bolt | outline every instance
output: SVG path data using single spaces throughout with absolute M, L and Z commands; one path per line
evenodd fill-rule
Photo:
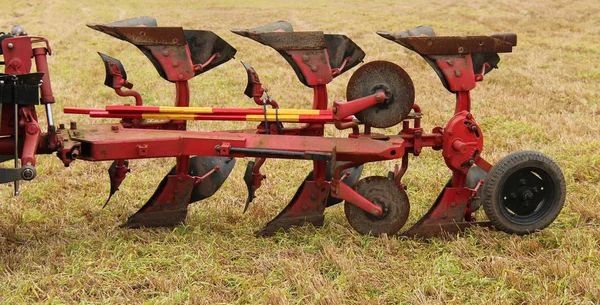
M 119 129 L 117 125 L 112 125 L 111 128 L 112 131 L 118 131 L 118 129 Z
M 461 74 L 460 70 L 454 70 L 454 73 L 456 77 L 460 77 L 461 75 Z
M 184 178 L 183 180 L 183 177 L 179 177 L 178 180 L 179 182 L 183 182 Z
M 310 195 L 311 200 L 314 201 L 317 199 L 316 193 L 315 195 L 314 193 Z
M 520 179 L 519 181 L 520 185 L 525 186 L 527 183 L 528 182 L 524 179 Z
M 33 170 L 29 168 L 26 168 L 22 173 L 22 178 L 25 180 L 30 180 L 34 178 L 35 176 L 35 174 Z
M 305 211 L 309 210 L 308 209 L 308 207 L 305 203 L 303 206 L 302 204 L 302 209 Z
M 475 125 L 471 125 L 470 130 L 472 132 L 476 132 L 477 130 L 477 126 Z
M 469 112 L 466 116 L 467 119 L 470 120 L 473 118 L 472 114 L 470 113 Z
M 80 132 L 79 131 L 75 131 L 73 132 L 74 136 L 80 136 Z
M 471 158 L 468 162 L 470 166 L 471 165 L 475 164 L 475 161 L 472 159 Z
M 539 191 L 537 187 L 533 187 L 532 189 L 533 193 L 538 193 Z
M 451 66 L 455 65 L 454 64 L 454 61 L 452 60 L 447 60 L 446 63 Z
M 75 148 L 71 151 L 71 155 L 72 159 L 77 159 L 77 158 L 79 154 L 79 150 L 76 148 Z
M 458 47 L 458 53 L 463 53 L 464 52 L 464 48 L 461 46 L 462 47 Z
M 332 106 L 332 113 L 335 114 L 336 114 L 338 109 L 337 108 L 335 105 L 333 108 Z
M 179 74 L 178 77 L 179 79 L 183 79 L 184 78 L 183 74 Z
M 446 219 L 447 218 L 447 214 L 445 212 L 441 217 L 442 219 Z
M 11 43 L 8 43 L 7 47 L 10 49 L 11 49 L 15 46 Z
M 76 122 L 72 121 L 70 123 L 70 128 L 71 130 L 75 130 L 77 129 L 77 125 Z
M 517 196 L 515 193 L 511 193 L 510 196 L 510 198 L 514 199 L 518 197 Z
M 164 50 L 163 52 L 162 50 L 162 55 L 166 57 L 169 55 L 169 51 L 168 50 Z
M 174 192 L 176 194 L 180 193 L 179 192 L 179 189 L 174 189 L 173 193 Z
M 456 203 L 455 202 L 451 202 L 450 206 L 453 207 L 457 206 L 456 205 Z
M 172 64 L 173 67 L 177 67 L 178 66 L 178 62 L 174 61 Z
M 59 125 L 59 129 L 65 129 L 65 125 L 62 123 L 60 124 Z

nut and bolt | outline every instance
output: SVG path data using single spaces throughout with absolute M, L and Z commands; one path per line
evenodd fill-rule
M 35 177 L 35 173 L 33 169 L 28 168 L 24 170 L 23 170 L 22 174 L 22 178 L 25 180 L 30 180 L 34 178 Z
M 77 158 L 79 155 L 79 149 L 75 148 L 71 151 L 71 155 L 72 159 L 77 159 Z

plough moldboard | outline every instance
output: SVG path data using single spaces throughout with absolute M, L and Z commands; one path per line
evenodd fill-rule
M 175 106 L 147 106 L 128 80 L 124 65 L 118 60 L 100 52 L 106 73 L 105 84 L 125 99 L 124 105 L 110 105 L 100 109 L 65 107 L 64 113 L 121 119 L 113 124 L 78 125 L 74 122 L 55 125 L 51 106 L 54 102 L 47 60 L 52 51 L 47 39 L 29 35 L 20 27 L 0 37 L 6 73 L 0 76 L 1 104 L 0 157 L 3 161 L 14 160 L 15 168 L 0 168 L 0 183 L 13 182 L 18 195 L 19 181 L 35 179 L 36 154 L 56 153 L 65 166 L 78 159 L 88 161 L 114 161 L 108 170 L 111 187 L 109 201 L 129 172 L 130 161 L 135 159 L 174 157 L 177 163 L 161 182 L 146 204 L 122 225 L 129 228 L 171 226 L 184 222 L 189 204 L 212 196 L 226 180 L 238 158 L 251 158 L 243 175 L 248 191 L 245 210 L 255 197 L 265 176 L 260 169 L 268 158 L 313 160 L 313 168 L 283 211 L 255 234 L 262 236 L 272 235 L 279 230 L 308 223 L 321 227 L 325 208 L 345 201 L 344 211 L 351 226 L 362 234 L 398 234 L 409 217 L 410 205 L 402 179 L 408 168 L 409 154 L 418 156 L 426 146 L 440 151 L 452 175 L 431 208 L 418 222 L 401 234 L 427 237 L 460 230 L 473 224 L 490 225 L 508 233 L 525 234 L 545 228 L 557 217 L 565 201 L 565 181 L 561 170 L 550 158 L 539 152 L 527 151 L 510 154 L 492 166 L 483 157 L 483 132 L 471 112 L 470 92 L 499 62 L 499 53 L 511 52 L 517 41 L 515 33 L 504 33 L 487 36 L 436 36 L 431 28 L 423 26 L 399 33 L 377 32 L 381 36 L 421 55 L 436 72 L 445 88 L 456 96 L 455 115 L 443 126 L 435 127 L 429 134 L 421 126 L 422 110 L 415 102 L 415 91 L 410 76 L 397 64 L 385 61 L 374 61 L 361 65 L 353 74 L 347 86 L 347 101 L 329 102 L 326 86 L 336 77 L 360 64 L 365 56 L 364 51 L 346 36 L 313 32 L 295 32 L 289 23 L 282 21 L 251 29 L 234 29 L 233 33 L 249 38 L 277 50 L 292 67 L 300 82 L 314 91 L 312 109 L 284 109 L 266 93 L 255 70 L 243 62 L 248 77 L 245 95 L 258 105 L 253 108 L 225 108 L 190 106 L 189 80 L 232 59 L 236 50 L 213 32 L 172 27 L 158 27 L 155 18 L 142 17 L 106 24 L 88 24 L 91 28 L 135 45 L 152 63 L 161 77 L 176 86 Z M 257 129 L 232 131 L 186 131 L 186 123 L 193 120 L 257 121 Z M 360 178 L 364 164 L 396 159 L 400 163 L 386 176 Z M 45 106 L 48 125 L 44 133 L 37 121 L 37 105 Z M 347 137 L 323 137 L 326 125 L 348 131 Z M 398 134 L 374 133 L 371 128 L 388 128 L 399 124 L 403 127 Z M 490 222 L 476 222 L 472 214 L 482 205 Z

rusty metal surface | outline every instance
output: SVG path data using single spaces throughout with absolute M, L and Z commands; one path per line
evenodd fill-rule
M 324 49 L 326 46 L 324 35 L 322 31 L 290 32 L 278 32 L 256 33 L 250 32 L 247 30 L 232 30 L 233 33 L 252 39 L 258 42 L 271 47 L 278 51 L 301 50 L 313 50 Z
M 346 91 L 346 97 L 349 101 L 358 99 L 375 93 L 379 90 L 384 90 L 387 97 L 386 102 L 368 108 L 360 112 L 356 113 L 356 117 L 362 122 L 378 128 L 384 128 L 393 126 L 406 119 L 413 107 L 415 95 L 414 86 L 410 77 L 403 69 L 395 64 L 385 61 L 374 61 L 361 66 L 352 76 L 348 84 Z
M 402 37 L 394 35 L 379 35 L 394 41 L 422 55 L 454 55 L 480 53 L 503 53 L 512 52 L 513 44 L 505 40 L 493 38 L 489 36 L 442 36 L 428 37 L 424 36 L 416 37 Z
M 517 46 L 517 37 L 516 33 L 510 32 L 501 32 L 499 33 L 495 33 L 490 35 L 490 37 L 503 40 L 509 43 L 513 46 Z
M 329 184 L 324 182 L 304 181 L 288 205 L 272 220 L 263 228 L 254 234 L 258 237 L 266 237 L 274 235 L 278 230 L 286 230 L 295 226 L 301 226 L 309 223 L 316 227 L 323 226 L 324 217 L 323 213 L 326 205 L 326 201 L 330 191 Z
M 409 215 L 410 207 L 409 201 L 406 193 L 403 188 L 396 184 L 394 180 L 385 177 L 377 176 L 373 176 L 362 179 L 355 186 L 355 191 L 364 197 L 374 204 L 380 206 L 384 213 L 380 216 L 374 216 L 366 212 L 352 203 L 345 202 L 344 207 L 345 214 L 348 221 L 353 228 L 360 233 L 377 236 L 384 234 L 393 235 L 398 233 L 407 220 Z
M 187 208 L 194 185 L 194 178 L 187 176 L 177 176 L 173 175 L 162 181 L 161 182 L 154 193 L 149 200 L 140 210 L 130 217 L 121 227 L 128 228 L 155 227 L 169 227 L 178 225 L 184 223 L 187 213 Z
M 127 41 L 137 46 L 156 46 L 160 45 L 171 46 L 182 46 L 186 44 L 184 32 L 182 27 L 117 27 L 102 25 L 94 25 L 90 27 L 110 35 L 119 39 Z

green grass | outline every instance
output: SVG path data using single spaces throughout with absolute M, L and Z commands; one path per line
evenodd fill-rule
M 274 304 L 424 304 L 441 303 L 470 304 L 600 304 L 600 74 L 597 65 L 600 61 L 600 8 L 595 1 L 432 1 L 412 2 L 390 1 L 253 1 L 240 4 L 235 1 L 135 1 L 106 2 L 57 0 L 53 1 L 3 2 L 0 25 L 6 32 L 14 24 L 22 24 L 30 34 L 48 37 L 54 50 L 49 62 L 55 98 L 55 122 L 64 123 L 74 120 L 81 124 L 111 122 L 60 113 L 64 106 L 97 107 L 126 102 L 103 85 L 104 71 L 97 50 L 120 59 L 147 105 L 173 105 L 174 87 L 159 78 L 151 63 L 131 45 L 84 27 L 87 22 L 103 23 L 144 15 L 155 16 L 160 25 L 212 30 L 238 49 L 236 59 L 192 80 L 192 106 L 252 107 L 253 103 L 242 94 L 247 77 L 237 59 L 253 65 L 265 85 L 284 108 L 309 108 L 313 93 L 302 85 L 282 57 L 274 50 L 228 32 L 235 27 L 251 27 L 278 20 L 289 20 L 297 30 L 316 30 L 346 34 L 367 52 L 366 61 L 387 60 L 399 64 L 411 75 L 416 88 L 416 101 L 426 113 L 422 123 L 427 131 L 451 118 L 455 98 L 441 86 L 437 76 L 419 56 L 374 34 L 375 30 L 399 31 L 423 24 L 433 25 L 438 35 L 473 35 L 512 30 L 520 39 L 512 54 L 501 54 L 500 69 L 494 71 L 472 92 L 474 116 L 483 127 L 485 138 L 484 156 L 493 163 L 512 151 L 532 149 L 547 153 L 561 165 L 567 181 L 567 201 L 562 213 L 550 227 L 533 235 L 518 237 L 477 227 L 461 235 L 421 241 L 399 237 L 376 238 L 357 235 L 346 222 L 342 205 L 327 209 L 324 228 L 303 227 L 263 240 L 251 234 L 276 215 L 291 197 L 310 167 L 307 161 L 269 160 L 263 168 L 268 177 L 248 213 L 241 215 L 246 194 L 242 178 L 245 161 L 240 159 L 229 180 L 215 196 L 192 206 L 185 226 L 168 229 L 123 230 L 116 227 L 143 204 L 175 161 L 168 159 L 131 161 L 132 171 L 106 209 L 100 209 L 108 193 L 107 163 L 75 162 L 68 169 L 54 156 L 38 156 L 38 178 L 23 185 L 20 197 L 11 197 L 12 185 L 0 185 L 0 303 L 13 304 L 47 303 Z M 421 156 L 412 159 L 405 181 L 412 206 L 407 228 L 425 213 L 450 175 L 438 151 L 425 150 Z M 192 130 L 211 130 L 253 128 L 251 123 L 192 122 Z M 328 88 L 330 100 L 343 99 L 351 71 L 335 79 Z M 393 166 L 392 161 L 368 165 L 363 176 L 386 174 Z M 343 135 L 329 128 L 328 135 Z M 397 134 L 399 126 L 386 131 Z

